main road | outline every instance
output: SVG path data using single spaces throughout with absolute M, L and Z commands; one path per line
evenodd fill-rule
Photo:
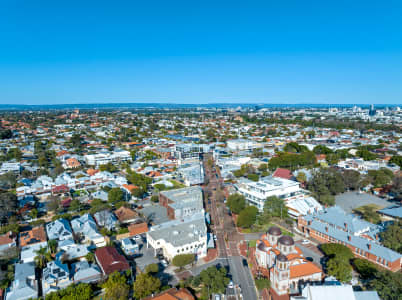
M 205 180 L 204 191 L 206 195 L 205 200 L 205 205 L 209 210 L 214 232 L 217 237 L 218 258 L 212 262 L 194 269 L 192 274 L 196 275 L 204 269 L 210 266 L 219 264 L 228 268 L 229 273 L 232 277 L 233 284 L 240 286 L 242 291 L 243 299 L 252 300 L 257 299 L 257 294 L 253 278 L 247 263 L 246 259 L 241 256 L 238 249 L 238 243 L 243 240 L 243 236 L 238 233 L 235 225 L 232 219 L 229 215 L 223 203 L 223 198 L 221 188 L 223 182 L 219 175 L 219 170 L 217 170 L 210 155 L 204 156 L 204 168 Z

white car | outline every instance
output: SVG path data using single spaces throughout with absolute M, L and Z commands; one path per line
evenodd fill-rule
M 303 240 L 302 240 L 301 244 L 306 245 L 310 243 L 310 241 L 306 239 L 305 239 Z
M 163 259 L 163 260 L 160 261 L 161 264 L 165 267 L 169 266 L 168 265 L 167 261 Z
M 140 235 L 136 235 L 135 234 L 134 239 L 138 241 L 139 240 L 141 240 L 141 236 Z
M 217 241 L 217 237 L 214 233 L 213 237 L 214 241 Z
M 234 286 L 233 281 L 230 281 L 228 285 L 228 288 L 234 288 Z

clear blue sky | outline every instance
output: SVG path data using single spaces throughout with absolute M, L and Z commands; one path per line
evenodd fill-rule
M 0 8 L 0 104 L 27 104 L 134 102 L 208 103 L 217 102 L 292 103 L 347 103 L 368 104 L 373 103 L 402 104 L 402 1 L 341 0 L 337 1 L 269 1 L 166 1 L 141 0 L 115 1 L 82 1 L 1 0 Z

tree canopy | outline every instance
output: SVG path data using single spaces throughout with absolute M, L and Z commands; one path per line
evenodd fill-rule
M 243 228 L 249 228 L 255 223 L 258 212 L 258 209 L 254 206 L 248 206 L 242 210 L 238 216 L 237 221 L 237 226 Z
M 155 277 L 148 273 L 142 273 L 138 275 L 137 275 L 136 279 L 134 283 L 134 295 L 136 299 L 141 299 L 159 291 L 161 287 L 161 283 L 159 279 Z
M 242 195 L 237 193 L 229 196 L 227 200 L 227 205 L 233 213 L 238 214 L 245 208 L 246 204 L 245 197 Z
M 116 272 L 110 274 L 108 279 L 102 286 L 105 290 L 105 298 L 108 299 L 119 300 L 123 300 L 128 299 L 129 292 L 131 287 L 127 284 L 127 280 L 126 276 L 116 271 Z
M 194 262 L 195 259 L 195 255 L 193 254 L 178 254 L 173 258 L 172 263 L 174 266 L 182 268 L 183 267 Z

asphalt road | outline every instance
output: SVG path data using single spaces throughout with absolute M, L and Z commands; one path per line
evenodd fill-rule
M 237 247 L 240 240 L 243 240 L 243 236 L 237 233 L 237 231 L 232 220 L 227 214 L 225 209 L 223 209 L 223 203 L 220 203 L 220 208 L 218 208 L 215 190 L 221 181 L 217 172 L 215 173 L 210 170 L 207 163 L 208 157 L 204 157 L 204 164 L 205 176 L 208 177 L 208 185 L 204 187 L 204 189 L 211 192 L 211 217 L 214 222 L 214 231 L 217 237 L 218 254 L 218 258 L 214 261 L 199 267 L 194 268 L 192 271 L 193 275 L 198 275 L 202 270 L 214 265 L 219 265 L 224 266 L 228 269 L 228 273 L 232 278 L 233 283 L 240 286 L 244 300 L 257 300 L 257 294 L 251 272 L 248 267 L 247 263 L 243 263 L 244 258 L 240 256 Z M 226 237 L 228 240 L 224 241 Z

